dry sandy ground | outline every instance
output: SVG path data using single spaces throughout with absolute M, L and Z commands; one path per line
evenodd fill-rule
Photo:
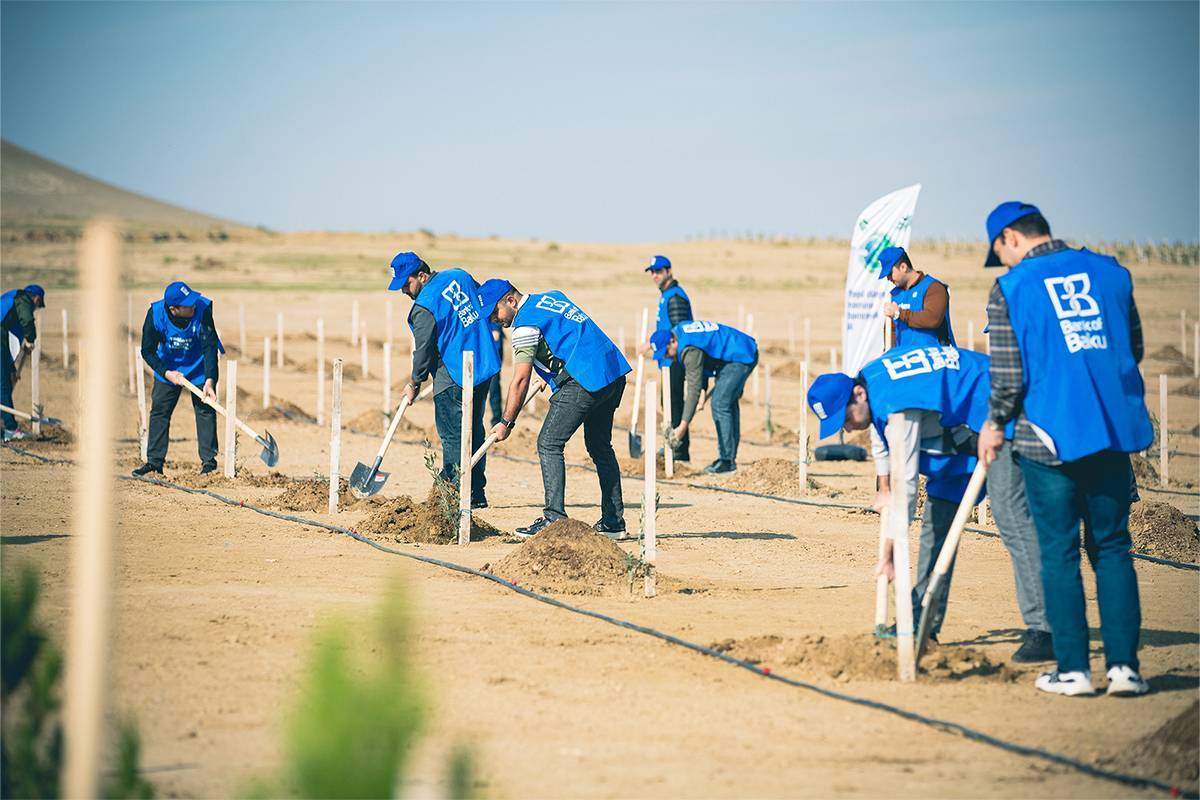
M 201 497 L 121 481 L 113 706 L 140 720 L 147 766 L 181 766 L 153 776 L 164 796 L 228 796 L 278 762 L 281 725 L 315 626 L 332 614 L 367 614 L 392 576 L 400 575 L 416 611 L 418 658 L 434 704 L 433 727 L 417 758 L 413 795 L 436 789 L 445 751 L 460 741 L 471 745 L 490 796 L 1056 796 L 1128 796 L 1136 791 L 782 685 L 646 637 L 530 601 L 496 585 L 382 553 L 340 535 L 267 518 Z M 866 514 L 662 485 L 658 568 L 701 592 L 645 598 L 575 598 L 581 604 L 705 644 L 757 636 L 854 635 L 870 629 L 877 520 Z M 1028 668 L 1010 682 L 974 678 L 921 682 L 905 688 L 886 680 L 839 680 L 795 666 L 775 671 L 972 726 L 998 736 L 1138 773 L 1120 754 L 1195 701 L 1200 677 L 1200 595 L 1195 573 L 1137 562 L 1144 621 L 1142 662 L 1156 692 L 1137 701 L 1067 700 L 1038 695 Z M 332 275 L 318 256 L 354 266 L 339 287 L 382 286 L 383 264 L 405 239 L 315 236 L 237 244 L 215 254 L 226 266 L 193 272 L 191 244 L 133 252 L 139 299 L 151 296 L 150 286 L 181 276 L 215 297 L 226 341 L 236 342 L 236 304 L 252 309 L 249 356 L 257 359 L 277 309 L 288 312 L 288 359 L 311 364 L 315 346 L 304 333 L 323 314 L 331 331 L 330 356 L 357 358 L 347 342 L 349 300 L 359 298 L 372 330 L 383 331 L 381 292 L 285 290 L 284 283 L 326 283 Z M 832 341 L 845 251 L 835 247 L 785 248 L 734 243 L 670 248 L 702 317 L 733 318 L 742 302 L 775 345 L 786 351 L 790 307 L 813 319 L 813 359 L 820 363 Z M 624 326 L 630 343 L 638 309 L 655 298 L 639 266 L 646 254 L 666 249 L 457 241 L 429 251 L 436 264 L 461 263 L 483 277 L 506 270 L 530 288 L 562 287 L 610 328 Z M 59 636 L 65 629 L 72 469 L 45 465 L 2 450 L 3 570 L 34 561 L 44 576 L 43 618 Z M 971 535 L 964 541 L 943 641 L 977 647 L 999 664 L 1012 652 L 1020 629 L 1007 554 L 996 540 Z M 1196 269 L 1145 266 L 1134 270 L 1151 350 L 1178 342 L 1178 312 L 1196 313 Z M 542 500 L 536 466 L 498 458 L 489 467 L 491 508 L 481 516 L 507 531 L 536 517 Z M 1197 400 L 1171 395 L 1172 473 L 1177 485 L 1145 494 L 1197 515 Z M 329 471 L 327 434 L 311 424 L 268 420 L 284 454 L 279 468 L 296 478 Z M 940 250 L 924 254 L 953 285 L 956 317 L 981 319 L 986 281 L 975 247 L 945 260 Z M 424 495 L 429 483 L 413 433 L 389 452 L 387 494 Z M 834 502 L 867 502 L 869 465 L 817 464 L 811 475 L 841 494 Z M 469 548 L 392 545 L 478 567 L 494 563 L 520 545 L 490 539 Z M 762 412 L 746 397 L 742 461 L 794 457 L 794 448 L 766 444 Z M 42 376 L 48 412 L 76 424 L 74 380 L 49 367 Z M 272 373 L 273 392 L 313 412 L 315 375 L 294 367 Z M 184 402 L 176 417 L 171 455 L 177 476 L 196 471 L 192 414 Z M 590 523 L 597 516 L 594 474 L 575 468 L 568 475 L 569 512 Z M 379 406 L 381 385 L 373 379 L 346 381 L 346 418 Z M 775 420 L 795 427 L 799 383 L 774 381 Z M 376 437 L 346 433 L 342 470 L 374 454 Z M 59 353 L 57 305 L 76 307 L 73 292 L 52 292 L 46 353 Z M 694 467 L 715 457 L 711 421 L 702 419 L 693 448 Z M 122 469 L 136 459 L 134 403 L 126 397 Z M 236 486 L 219 491 L 247 502 L 266 500 L 279 490 Z M 33 247 L 4 256 L 26 265 L 62 256 Z M 261 368 L 243 359 L 240 384 L 258 395 Z M 640 481 L 626 481 L 627 520 L 635 528 Z M 524 436 L 506 444 L 510 457 L 532 458 L 532 442 Z M 432 406 L 422 402 L 410 412 L 417 427 L 432 428 Z M 263 473 L 252 449 L 243 450 L 243 469 Z M 41 444 L 37 452 L 69 458 L 71 449 Z M 569 461 L 585 462 L 581 442 L 571 443 Z M 395 295 L 397 332 L 408 301 Z M 353 526 L 364 512 L 345 512 L 337 520 Z M 311 257 L 310 275 L 288 260 Z M 1097 631 L 1094 670 L 1102 674 Z M 1170 364 L 1150 362 L 1147 376 Z

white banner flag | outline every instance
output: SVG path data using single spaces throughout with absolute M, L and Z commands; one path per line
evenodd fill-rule
M 860 213 L 852 236 L 845 293 L 841 372 L 853 376 L 869 361 L 884 353 L 882 305 L 887 294 L 894 286 L 888 281 L 879 277 L 878 254 L 886 248 L 895 246 L 907 248 L 911 237 L 912 219 L 921 186 L 917 184 L 893 192 L 875 201 Z

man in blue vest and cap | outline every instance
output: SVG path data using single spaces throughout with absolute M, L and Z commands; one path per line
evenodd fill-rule
M 151 304 L 144 319 L 141 344 L 142 358 L 154 373 L 146 463 L 134 470 L 133 475 L 162 474 L 168 449 L 171 418 L 186 381 L 201 389 L 205 398 L 215 402 L 218 377 L 218 352 L 225 352 L 214 325 L 213 302 L 181 281 L 176 281 L 166 287 L 163 298 Z M 193 394 L 192 398 L 202 475 L 214 472 L 217 467 L 218 440 L 215 410 Z
M 990 249 L 985 266 L 1010 266 L 991 289 L 987 308 L 992 361 L 988 422 L 979 439 L 978 456 L 990 462 L 1000 453 L 1004 427 L 1015 422 L 1013 445 L 1038 533 L 1048 619 L 1053 632 L 1057 669 L 1039 676 L 1034 685 L 1044 691 L 1069 696 L 1094 694 L 1089 658 L 1089 634 L 1079 555 L 1080 522 L 1090 528 L 1109 695 L 1142 695 L 1150 688 L 1139 672 L 1140 603 L 1128 529 L 1131 479 L 1130 453 L 1146 449 L 1153 436 L 1138 365 L 1144 351 L 1130 273 L 1113 258 L 1070 247 L 1052 236 L 1049 224 L 1036 206 L 1011 200 L 991 211 L 986 224 Z
M 749 335 L 730 326 L 706 321 L 691 321 L 678 324 L 670 330 L 658 330 L 651 336 L 651 345 L 657 358 L 669 359 L 682 364 L 686 374 L 687 396 L 684 402 L 680 423 L 673 429 L 673 438 L 679 439 L 686 435 L 699 404 L 701 392 L 707 385 L 708 378 L 716 377 L 711 399 L 711 412 L 718 438 L 718 458 L 703 470 L 710 475 L 736 472 L 736 459 L 740 438 L 740 401 L 747 379 L 759 361 L 757 342 Z
M 457 486 L 461 444 L 463 353 L 472 350 L 474 359 L 472 423 L 472 440 L 476 447 L 484 440 L 483 415 L 486 404 L 487 387 L 500 368 L 498 349 L 478 302 L 478 285 L 470 274 L 460 268 L 434 271 L 414 252 L 400 252 L 391 261 L 392 277 L 388 287 L 390 291 L 399 290 L 414 300 L 408 319 L 414 342 L 411 379 L 403 391 L 409 402 L 415 401 L 422 383 L 432 375 L 436 426 L 442 445 L 442 477 Z M 477 509 L 486 508 L 486 457 L 473 467 L 471 482 L 471 507 Z
M 955 345 L 950 319 L 948 286 L 913 267 L 910 257 L 903 247 L 889 247 L 879 253 L 880 278 L 889 280 L 896 286 L 890 293 L 890 299 L 884 302 L 884 315 L 893 320 L 893 346 L 917 346 Z
M 923 517 L 916 581 L 912 594 L 914 620 L 919 620 L 923 596 L 975 464 L 975 437 L 986 421 L 989 387 L 988 356 L 947 346 L 912 346 L 895 348 L 865 365 L 855 379 L 838 372 L 819 376 L 809 390 L 808 403 L 820 420 L 820 437 L 825 438 L 844 428 L 847 432 L 872 428 L 872 446 L 877 475 L 875 509 L 886 508 L 896 479 L 892 479 L 886 427 L 890 416 L 896 415 L 905 471 L 903 478 L 909 501 L 907 520 L 889 520 L 888 542 L 879 570 L 893 576 L 891 541 L 895 530 L 911 523 L 916 513 L 918 474 L 925 475 L 928 498 Z M 1019 608 L 1027 627 L 1022 643 L 1011 659 L 1018 662 L 1051 661 L 1054 653 L 1045 614 L 1036 558 L 1027 557 L 1033 525 L 1015 510 L 997 520 L 1002 539 L 1012 556 Z M 953 569 L 939 587 L 938 617 L 930 620 L 933 639 L 941 628 Z
M 40 285 L 31 284 L 23 289 L 11 290 L 0 295 L 0 358 L 0 403 L 13 408 L 13 388 L 18 377 L 10 344 L 12 339 L 16 340 L 17 348 L 27 353 L 33 349 L 37 334 L 34 311 L 45 306 L 45 291 Z M 3 422 L 3 441 L 23 440 L 27 435 L 19 429 L 14 415 L 3 411 L 0 415 Z
M 524 295 L 505 279 L 492 278 L 479 288 L 479 301 L 484 314 L 512 331 L 513 375 L 509 385 L 504 416 L 492 431 L 500 442 L 509 436 L 525 400 L 535 370 L 553 392 L 537 443 L 544 488 L 543 516 L 515 532 L 519 538 L 530 538 L 555 521 L 566 518 L 564 446 L 581 425 L 584 429 L 585 446 L 599 474 L 601 517 L 593 526 L 598 533 L 620 539 L 626 532 L 619 466 L 612 444 L 613 417 L 623 395 L 630 366 L 623 353 L 586 313 L 558 290 Z
M 677 324 L 693 321 L 693 311 L 688 296 L 674 277 L 670 259 L 661 255 L 655 255 L 644 271 L 649 272 L 660 293 L 657 311 L 655 331 L 671 331 Z M 671 386 L 671 428 L 678 427 L 683 418 L 685 371 L 683 365 L 659 352 L 655 352 L 654 356 L 659 368 L 668 367 Z M 673 450 L 673 456 L 676 461 L 690 461 L 690 434 L 686 432 L 678 438 Z

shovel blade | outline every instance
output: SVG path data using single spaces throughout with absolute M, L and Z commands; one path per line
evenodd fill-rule
M 360 462 L 356 466 L 352 472 L 349 484 L 352 493 L 359 499 L 375 495 L 383 488 L 391 473 L 372 468 Z
M 640 458 L 643 454 L 642 437 L 634 432 L 630 431 L 628 435 L 629 452 L 631 458 Z
M 935 592 L 928 605 L 922 608 L 917 634 L 917 640 L 915 644 L 915 665 L 919 666 L 920 660 L 927 647 L 931 632 L 932 620 L 940 614 L 941 608 L 941 603 L 937 597 L 936 593 L 938 586 L 938 575 L 931 577 L 930 591 Z
M 268 467 L 273 467 L 278 463 L 279 457 L 279 452 L 277 443 L 273 436 L 268 432 L 264 431 L 264 435 L 259 437 L 255 440 L 263 447 L 260 457 Z
M 50 417 L 41 417 L 39 421 L 43 424 L 54 426 L 60 426 L 64 423 L 61 419 Z

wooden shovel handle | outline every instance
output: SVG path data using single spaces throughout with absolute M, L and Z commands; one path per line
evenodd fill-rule
M 975 467 L 934 567 L 933 575 L 939 579 L 947 573 L 954 558 L 962 533 L 971 510 L 975 505 L 986 478 L 987 466 L 981 459 Z M 931 602 L 936 583 L 941 583 L 932 579 L 922 600 L 922 607 L 927 608 Z
M 225 408 L 218 402 L 205 397 L 202 391 L 196 387 L 189 381 L 185 379 L 180 385 L 201 399 L 202 402 L 211 407 L 223 416 L 229 416 Z M 236 416 L 232 418 L 235 424 L 245 432 L 256 440 L 261 440 L 264 438 L 257 432 Z
M 31 414 L 0 404 L 0 410 L 14 415 L 21 418 L 31 420 L 35 419 Z
M 497 440 L 496 435 L 493 433 L 487 436 L 482 444 L 474 453 L 471 460 L 471 467 L 474 467 L 494 444 Z M 536 395 L 546 388 L 547 384 L 544 382 L 540 382 L 533 392 L 530 392 L 522 405 L 522 410 L 529 404 Z

